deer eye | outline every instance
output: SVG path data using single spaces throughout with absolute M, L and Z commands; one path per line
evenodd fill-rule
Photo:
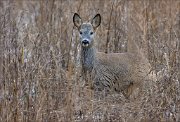
M 93 35 L 93 32 L 90 32 L 90 35 Z
M 82 32 L 80 31 L 81 36 L 82 34 Z

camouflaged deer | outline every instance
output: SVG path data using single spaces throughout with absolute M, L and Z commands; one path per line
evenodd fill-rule
M 79 39 L 81 46 L 81 52 L 82 68 L 84 73 L 90 73 L 94 72 L 93 79 L 93 81 L 94 87 L 100 89 L 100 90 L 107 89 L 112 91 L 121 92 L 127 97 L 133 92 L 132 88 L 141 87 L 148 74 L 150 70 L 150 65 L 148 62 L 141 53 L 132 53 L 128 52 L 124 53 L 109 53 L 107 54 L 102 52 L 98 52 L 96 49 L 94 43 L 97 41 L 94 39 L 96 32 L 97 28 L 99 27 L 101 22 L 101 18 L 100 14 L 97 14 L 90 22 L 84 23 L 81 18 L 76 12 L 73 17 L 73 20 L 74 24 L 77 28 L 79 33 Z

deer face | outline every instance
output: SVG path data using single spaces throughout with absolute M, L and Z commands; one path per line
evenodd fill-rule
M 81 18 L 80 17 L 76 12 L 73 17 L 73 21 L 75 26 L 78 28 L 80 40 L 80 43 L 83 48 L 87 48 L 92 46 L 94 42 L 94 37 L 96 28 L 100 25 L 101 21 L 101 18 L 100 14 L 98 14 L 90 21 L 92 22 L 87 23 L 83 23 Z

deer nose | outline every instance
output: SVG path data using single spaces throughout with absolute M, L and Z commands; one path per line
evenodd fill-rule
M 87 40 L 83 40 L 82 43 L 86 45 L 87 44 L 89 44 L 89 41 Z

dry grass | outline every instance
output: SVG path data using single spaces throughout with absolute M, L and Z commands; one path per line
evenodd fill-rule
M 180 34 L 180 0 L 116 0 L 112 1 L 108 0 L 49 0 L 35 1 L 9 0 L 0 2 L 0 95 L 0 121 L 3 122 L 59 122 L 70 122 L 74 121 L 83 122 L 89 122 L 93 121 L 98 122 L 154 122 L 158 121 L 167 122 L 179 122 L 180 120 Z M 133 100 L 127 100 L 120 94 L 110 94 L 105 97 L 103 92 L 96 92 L 89 90 L 88 86 L 83 86 L 84 82 L 80 76 L 79 49 L 78 40 L 76 32 L 73 27 L 72 18 L 74 12 L 78 12 L 85 19 L 93 17 L 96 13 L 100 13 L 103 18 L 101 27 L 97 30 L 97 38 L 98 42 L 97 47 L 100 51 L 107 52 L 127 52 L 127 40 L 134 39 L 139 46 L 144 52 L 157 74 L 157 80 L 147 81 L 140 98 Z

